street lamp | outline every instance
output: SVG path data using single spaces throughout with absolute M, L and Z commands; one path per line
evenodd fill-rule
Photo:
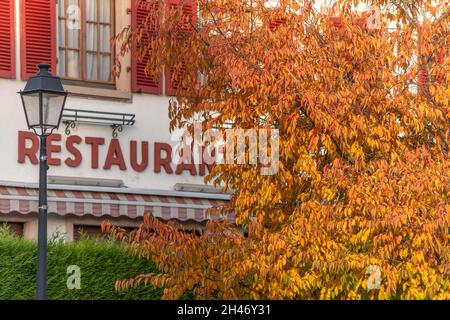
M 59 127 L 67 95 L 62 85 L 60 78 L 52 75 L 49 71 L 51 66 L 48 64 L 38 64 L 39 71 L 36 75 L 29 78 L 23 91 L 18 92 L 21 97 L 28 127 L 40 138 L 40 147 L 39 196 L 38 240 L 37 282 L 37 300 L 46 300 L 47 282 L 47 273 L 46 269 L 47 259 L 47 171 L 48 169 L 47 162 L 46 139 L 53 131 Z

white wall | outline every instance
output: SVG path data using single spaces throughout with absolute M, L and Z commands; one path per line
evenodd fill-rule
M 131 103 L 74 97 L 68 97 L 66 108 L 70 108 L 129 113 L 136 114 L 136 124 L 131 127 L 125 127 L 118 137 L 121 143 L 127 167 L 127 171 L 122 171 L 115 167 L 110 170 L 103 170 L 102 168 L 106 155 L 108 143 L 112 138 L 111 128 L 103 126 L 80 125 L 74 134 L 84 137 L 103 137 L 106 141 L 105 145 L 100 147 L 99 158 L 99 169 L 91 169 L 90 162 L 90 147 L 83 142 L 79 148 L 83 155 L 83 160 L 80 167 L 76 168 L 67 167 L 64 163 L 64 159 L 70 155 L 65 148 L 65 141 L 67 137 L 64 132 L 65 126 L 62 125 L 58 132 L 62 135 L 62 152 L 59 156 L 61 160 L 61 167 L 51 167 L 48 174 L 60 176 L 117 179 L 123 180 L 127 187 L 136 188 L 172 190 L 175 183 L 190 183 L 203 184 L 203 177 L 193 177 L 187 172 L 181 175 L 170 175 L 163 173 L 157 174 L 153 172 L 153 142 L 164 142 L 172 144 L 168 128 L 169 123 L 167 106 L 168 98 L 163 96 L 143 95 L 135 94 Z M 18 131 L 28 131 L 19 95 L 16 92 L 25 87 L 24 81 L 0 79 L 0 106 L 2 113 L 0 120 L 0 180 L 20 182 L 38 183 L 38 165 L 32 165 L 27 159 L 25 164 L 18 163 Z M 51 238 L 55 231 L 63 233 L 69 241 L 73 239 L 73 224 L 98 225 L 108 217 L 99 218 L 89 217 L 61 217 L 54 215 L 49 215 L 48 222 L 48 237 Z M 135 172 L 129 165 L 129 140 L 144 141 L 149 141 L 149 164 L 147 170 L 141 173 Z M 15 221 L 24 222 L 24 236 L 29 239 L 37 240 L 37 214 L 32 214 L 24 216 L 16 214 L 1 214 L 0 221 Z M 117 225 L 124 226 L 137 226 L 141 220 L 131 220 L 123 218 L 114 220 Z
M 66 136 L 64 132 L 66 126 L 62 125 L 58 133 L 62 134 L 62 152 L 59 157 L 62 161 L 61 167 L 51 167 L 48 174 L 58 176 L 118 179 L 123 180 L 127 187 L 155 189 L 172 189 L 175 183 L 203 183 L 203 177 L 192 177 L 188 171 L 180 175 L 168 175 L 163 172 L 156 175 L 153 171 L 153 150 L 154 142 L 170 142 L 168 111 L 168 97 L 162 96 L 134 94 L 132 103 L 108 100 L 69 96 L 66 104 L 66 108 L 125 113 L 131 113 L 136 115 L 136 124 L 131 127 L 125 127 L 118 137 L 120 141 L 127 165 L 127 171 L 122 171 L 115 167 L 110 170 L 102 170 L 112 132 L 111 128 L 104 126 L 80 125 L 77 131 L 72 133 L 83 137 L 103 137 L 106 141 L 105 145 L 100 147 L 99 158 L 99 169 L 90 169 L 90 147 L 83 142 L 79 147 L 84 157 L 80 167 L 76 168 L 67 167 L 64 163 L 65 158 L 70 155 L 65 149 Z M 0 79 L 0 180 L 23 182 L 38 182 L 38 166 L 30 164 L 29 160 L 24 164 L 18 164 L 18 131 L 27 131 L 24 113 L 19 96 L 16 92 L 24 88 L 25 82 L 17 80 Z M 131 167 L 129 161 L 129 140 L 137 140 L 139 151 L 140 141 L 148 141 L 150 152 L 148 169 L 141 173 L 135 172 Z M 125 12 L 130 6 L 130 0 L 116 0 L 116 32 L 130 23 L 131 16 Z M 17 79 L 20 79 L 20 16 L 19 0 L 16 0 L 16 17 L 15 21 L 16 37 L 16 69 Z M 130 58 L 128 54 L 121 60 L 123 68 L 121 78 L 116 81 L 121 91 L 130 91 L 130 74 L 125 70 L 130 64 Z
M 120 179 L 129 187 L 159 189 L 171 189 L 175 183 L 203 183 L 203 177 L 192 177 L 189 172 L 185 172 L 181 175 L 170 175 L 163 173 L 157 174 L 153 172 L 154 142 L 175 143 L 170 141 L 168 111 L 168 98 L 163 96 L 145 95 L 135 94 L 132 103 L 75 97 L 69 97 L 66 104 L 66 108 L 83 109 L 101 111 L 129 113 L 136 114 L 136 125 L 125 128 L 118 136 L 121 144 L 128 170 L 122 171 L 114 165 L 110 170 L 102 170 L 109 142 L 112 138 L 112 129 L 106 126 L 85 125 L 81 124 L 73 134 L 83 137 L 104 137 L 106 142 L 99 150 L 99 169 L 91 169 L 91 156 L 90 146 L 84 143 L 80 144 L 79 148 L 83 155 L 83 160 L 79 168 L 71 168 L 64 165 L 64 160 L 71 155 L 65 148 L 66 137 L 63 124 L 58 131 L 62 136 L 62 151 L 59 157 L 62 161 L 60 167 L 51 167 L 48 175 L 78 177 Z M 27 131 L 24 113 L 19 96 L 16 92 L 24 88 L 25 82 L 12 80 L 0 79 L 0 103 L 2 114 L 0 121 L 0 148 L 1 152 L 0 163 L 0 180 L 4 180 L 24 182 L 38 182 L 38 165 L 32 165 L 27 159 L 25 164 L 18 164 L 18 131 Z M 136 140 L 140 148 L 140 141 L 149 141 L 149 166 L 143 173 L 137 173 L 131 167 L 129 161 L 129 140 Z
M 162 173 L 156 174 L 153 169 L 154 151 L 154 143 L 159 142 L 175 144 L 170 138 L 169 128 L 168 107 L 169 97 L 162 96 L 134 94 L 131 101 L 125 102 L 108 99 L 98 99 L 76 96 L 71 96 L 67 99 L 66 108 L 108 112 L 130 113 L 136 115 L 136 125 L 129 127 L 125 127 L 118 137 L 121 145 L 127 167 L 127 171 L 122 171 L 114 165 L 109 171 L 102 168 L 106 157 L 109 142 L 112 138 L 112 129 L 107 126 L 81 125 L 71 133 L 82 137 L 83 141 L 78 147 L 83 155 L 82 165 L 74 169 L 65 165 L 64 160 L 71 155 L 65 148 L 66 136 L 63 123 L 57 133 L 62 134 L 62 141 L 57 143 L 62 146 L 62 153 L 55 155 L 61 159 L 61 166 L 55 166 L 50 168 L 48 175 L 79 178 L 80 177 L 99 179 L 115 179 L 122 180 L 127 187 L 134 188 L 173 190 L 174 183 L 180 183 L 203 184 L 203 178 L 199 176 L 193 177 L 188 171 L 180 175 Z M 24 113 L 18 91 L 24 88 L 26 82 L 18 80 L 0 79 L 0 181 L 6 181 L 32 183 L 38 183 L 38 165 L 33 165 L 27 158 L 24 164 L 18 163 L 18 131 L 28 131 Z M 73 239 L 73 224 L 99 225 L 106 218 L 83 217 L 48 215 L 48 234 L 50 238 L 55 231 L 65 233 L 68 240 Z M 130 166 L 130 140 L 136 140 L 140 151 L 140 141 L 149 141 L 149 163 L 145 172 L 137 173 Z M 0 221 L 24 222 L 24 237 L 32 239 L 37 239 L 37 214 L 21 215 L 16 213 L 0 214 Z M 83 142 L 85 137 L 101 137 L 105 139 L 105 145 L 100 146 L 98 169 L 91 169 L 91 147 Z M 116 0 L 116 21 L 117 31 L 130 23 L 130 15 L 125 13 L 130 6 L 130 0 Z M 123 68 L 121 76 L 116 82 L 118 89 L 123 93 L 130 92 L 130 73 L 125 71 L 130 64 L 130 56 L 126 55 L 121 60 Z M 20 80 L 20 16 L 19 0 L 16 0 L 15 28 L 16 32 L 16 78 Z M 119 225 L 126 226 L 137 226 L 140 220 L 121 217 L 113 220 Z M 142 158 L 138 152 L 138 162 Z

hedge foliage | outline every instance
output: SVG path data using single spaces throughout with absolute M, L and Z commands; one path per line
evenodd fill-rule
M 131 299 L 135 300 L 148 299 L 160 299 L 163 291 L 149 286 L 141 286 L 122 292 L 115 291 L 114 287 L 116 280 L 130 278 L 142 273 L 156 272 L 155 266 L 145 260 L 124 253 L 123 247 L 112 240 L 83 240 L 75 243 L 65 243 L 61 241 L 50 241 L 48 248 L 48 299 L 53 300 L 110 300 Z M 10 300 L 35 299 L 36 278 L 37 246 L 36 242 L 13 237 L 0 230 L 0 300 Z M 67 285 L 67 279 L 71 274 L 66 273 L 69 265 L 76 265 L 80 267 L 81 275 L 81 289 L 68 290 Z

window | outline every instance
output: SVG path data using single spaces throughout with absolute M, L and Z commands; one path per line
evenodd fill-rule
M 74 241 L 78 241 L 82 239 L 90 239 L 101 238 L 105 239 L 109 236 L 101 231 L 101 226 L 83 225 L 74 225 L 74 231 L 73 235 Z M 128 233 L 129 233 L 138 229 L 134 227 L 120 227 L 122 228 Z
M 58 0 L 58 73 L 64 79 L 109 83 L 113 83 L 113 78 L 111 74 L 113 62 L 113 54 L 110 40 L 114 33 L 114 0 Z
M 6 226 L 8 227 L 11 234 L 18 237 L 23 237 L 24 223 L 3 222 L 2 222 L 0 222 L 0 227 Z
M 101 226 L 88 226 L 74 225 L 74 241 L 78 241 L 82 238 L 92 239 L 93 238 L 106 238 L 107 234 L 106 236 L 101 230 Z
M 180 232 L 184 232 L 186 234 L 193 234 L 197 237 L 198 237 L 202 236 L 203 232 L 201 229 L 184 229 L 182 228 L 177 230 Z

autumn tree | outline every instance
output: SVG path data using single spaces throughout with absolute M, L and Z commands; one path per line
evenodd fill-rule
M 449 2 L 436 0 L 399 1 L 387 0 L 359 1 L 333 1 L 326 11 L 313 1 L 199 0 L 198 11 L 189 16 L 183 8 L 189 1 L 139 0 L 149 13 L 143 24 L 123 30 L 115 40 L 122 43 L 122 54 L 131 50 L 138 59 L 148 55 L 147 73 L 154 76 L 164 73 L 179 83 L 175 97 L 170 103 L 171 128 L 186 127 L 192 131 L 192 118 L 201 114 L 204 129 L 220 127 L 231 121 L 236 128 L 274 128 L 279 130 L 279 171 L 273 175 L 260 175 L 260 165 L 218 165 L 206 179 L 234 192 L 229 205 L 221 210 L 236 213 L 236 225 L 228 225 L 224 222 L 210 222 L 206 232 L 200 237 L 178 231 L 176 226 L 164 224 L 148 216 L 139 230 L 128 236 L 106 224 L 107 228 L 129 243 L 131 252 L 153 260 L 161 272 L 118 282 L 117 289 L 125 289 L 142 281 L 164 288 L 164 298 L 176 299 L 189 290 L 199 299 L 395 299 L 450 299 L 450 252 L 449 247 L 450 201 L 450 166 L 449 155 L 450 103 Z M 380 266 L 382 284 L 378 290 L 367 290 L 368 266 Z M 240 230 L 249 230 L 247 238 Z

